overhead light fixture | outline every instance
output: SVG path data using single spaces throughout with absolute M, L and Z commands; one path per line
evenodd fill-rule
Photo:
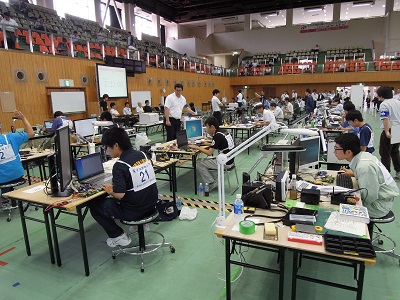
M 230 17 L 226 17 L 220 19 L 223 21 L 239 20 L 238 19 L 238 17 L 237 16 L 234 16 Z
M 368 6 L 376 4 L 374 0 L 362 0 L 360 1 L 353 1 L 353 5 L 351 6 L 355 7 Z
M 304 8 L 304 11 L 309 12 L 316 12 L 321 11 L 325 8 L 322 6 L 315 6 L 313 7 L 308 7 Z
M 260 16 L 263 17 L 275 17 L 279 15 L 279 11 L 274 11 L 270 12 L 260 13 Z

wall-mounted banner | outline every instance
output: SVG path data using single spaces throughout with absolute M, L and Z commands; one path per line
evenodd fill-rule
M 313 23 L 301 26 L 300 31 L 300 33 L 307 33 L 314 32 L 327 31 L 336 30 L 347 29 L 348 27 L 348 22 L 346 21 L 339 21 L 341 22 L 322 23 L 324 22 Z

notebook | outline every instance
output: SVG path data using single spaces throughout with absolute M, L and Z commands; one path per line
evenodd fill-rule
M 100 153 L 94 153 L 86 156 L 75 158 L 75 164 L 77 175 L 78 181 L 81 183 L 88 183 L 93 184 L 96 189 L 101 189 L 104 184 L 112 184 L 112 173 L 104 173 L 103 165 L 101 159 Z
M 176 132 L 177 141 L 177 145 L 179 149 L 181 149 L 185 151 L 191 151 L 191 150 L 188 146 L 188 140 L 186 130 L 180 130 Z

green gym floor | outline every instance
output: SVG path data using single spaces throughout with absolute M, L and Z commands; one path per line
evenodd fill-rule
M 114 260 L 111 256 L 111 250 L 105 243 L 107 235 L 88 213 L 85 221 L 86 235 L 91 275 L 87 278 L 84 273 L 79 234 L 58 229 L 63 266 L 51 265 L 49 257 L 44 224 L 27 221 L 31 245 L 32 255 L 27 257 L 18 212 L 14 211 L 12 222 L 6 222 L 7 214 L 0 211 L 0 299 L 151 299 L 204 300 L 225 298 L 224 243 L 214 235 L 214 222 L 218 211 L 198 208 L 197 218 L 192 221 L 181 221 L 177 219 L 170 222 L 151 224 L 151 228 L 164 234 L 167 240 L 173 243 L 176 250 L 172 255 L 167 247 L 145 256 L 145 273 L 140 273 L 140 258 L 135 256 L 120 255 Z M 378 254 L 376 265 L 366 268 L 363 296 L 364 300 L 389 300 L 400 299 L 400 268 L 398 259 Z M 278 275 L 232 266 L 232 299 L 278 299 Z M 355 299 L 355 293 L 299 280 L 297 287 L 297 299 L 303 300 L 322 299 L 326 300 Z M 351 269 L 308 261 L 301 270 L 301 274 L 315 276 L 345 284 L 353 284 Z M 192 171 L 177 169 L 178 195 L 185 197 L 194 197 Z M 263 252 L 244 249 L 242 258 L 254 264 L 276 266 L 277 255 Z M 253 145 L 249 156 L 246 151 L 236 158 L 238 174 L 248 171 L 261 154 L 256 145 Z M 375 134 L 375 155 L 379 156 L 378 145 L 380 132 L 379 125 L 379 117 L 364 111 L 364 118 L 373 127 Z M 290 300 L 291 284 L 290 275 L 292 267 L 290 260 L 292 253 L 287 253 L 284 298 Z M 400 245 L 399 220 L 382 226 L 383 231 L 397 241 Z M 59 222 L 65 225 L 76 226 L 76 217 L 62 215 Z M 160 182 L 158 191 L 162 194 L 169 194 L 168 183 Z M 42 217 L 42 212 L 29 208 L 27 214 L 32 217 Z M 218 201 L 217 191 L 213 190 L 207 200 Z M 400 217 L 400 206 L 395 200 L 393 212 Z M 161 135 L 150 135 L 151 142 L 161 142 Z M 265 159 L 256 170 L 263 170 L 267 163 Z M 226 202 L 233 202 L 234 196 L 229 195 Z

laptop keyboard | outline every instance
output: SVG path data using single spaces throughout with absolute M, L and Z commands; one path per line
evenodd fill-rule
M 93 188 L 100 190 L 103 188 L 104 184 L 112 184 L 112 174 L 110 173 L 102 173 L 85 180 L 85 184 L 86 183 L 92 184 Z

